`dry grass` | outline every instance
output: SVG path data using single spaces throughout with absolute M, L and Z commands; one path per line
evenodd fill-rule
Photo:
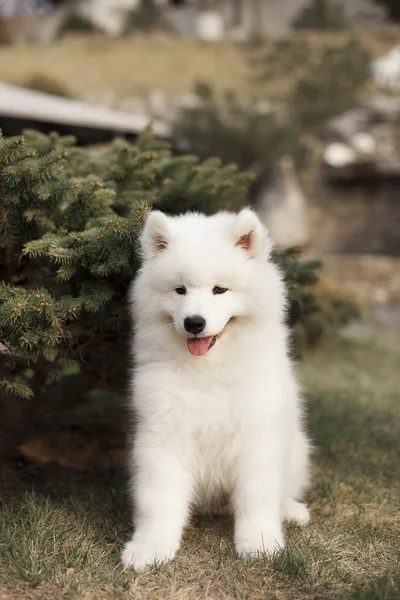
M 162 88 L 168 93 L 190 92 L 196 79 L 203 79 L 219 85 L 222 89 L 233 85 L 243 87 L 246 76 L 246 66 L 239 48 L 229 43 L 205 44 L 194 39 L 183 40 L 159 34 L 118 40 L 110 40 L 94 36 L 76 36 L 68 37 L 50 46 L 37 45 L 28 48 L 20 47 L 0 47 L 0 80 L 22 84 L 29 80 L 33 73 L 41 73 L 67 84 L 72 94 L 79 96 L 89 90 L 111 90 L 122 96 L 144 93 L 153 88 Z
M 101 37 L 80 35 L 68 36 L 51 46 L 43 45 L 24 47 L 0 47 L 0 80 L 24 85 L 34 77 L 50 77 L 67 88 L 70 94 L 77 96 L 93 90 L 111 90 L 120 96 L 146 93 L 149 89 L 158 88 L 164 89 L 168 94 L 189 92 L 197 80 L 206 80 L 218 90 L 233 89 L 246 94 L 250 91 L 249 70 L 246 53 L 242 47 L 231 42 L 207 43 L 190 38 L 186 39 L 173 37 L 162 34 L 149 34 L 118 40 L 109 40 Z M 300 32 L 292 34 L 299 38 L 306 35 L 308 40 L 316 47 L 328 41 L 340 45 L 353 36 L 365 43 L 374 55 L 381 55 L 396 42 L 399 33 L 386 31 L 336 32 L 309 33 Z
M 399 379 L 400 346 L 398 337 L 381 336 L 361 341 L 343 339 L 306 358 L 301 368 L 302 377 L 308 390 L 310 428 L 317 447 L 313 488 L 309 495 L 313 518 L 311 525 L 304 531 L 290 524 L 287 529 L 288 547 L 281 556 L 245 563 L 235 556 L 232 544 L 232 523 L 230 518 L 198 519 L 186 532 L 182 549 L 174 562 L 145 574 L 136 575 L 122 570 L 118 563 L 122 541 L 130 534 L 129 508 L 124 491 L 124 480 L 118 473 L 102 479 L 89 472 L 80 481 L 59 483 L 56 478 L 45 483 L 35 480 L 35 489 L 24 493 L 18 500 L 4 504 L 0 532 L 0 599 L 14 600 L 21 599 L 134 599 L 194 600 L 198 599 L 305 600 L 394 600 L 400 598 L 400 431 L 398 387 Z

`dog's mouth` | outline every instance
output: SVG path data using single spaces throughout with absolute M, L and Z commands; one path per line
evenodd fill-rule
M 211 337 L 197 338 L 190 338 L 187 340 L 187 344 L 189 352 L 194 356 L 203 356 L 215 345 L 217 337 L 215 336 L 209 336 Z
M 194 356 L 203 356 L 214 346 L 217 341 L 223 334 L 227 329 L 231 321 L 231 319 L 219 334 L 212 336 L 200 338 L 196 337 L 187 339 L 187 344 L 189 352 Z

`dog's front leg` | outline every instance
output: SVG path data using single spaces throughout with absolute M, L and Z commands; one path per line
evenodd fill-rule
M 280 441 L 276 435 L 271 435 L 266 439 L 265 430 L 253 434 L 252 438 L 247 440 L 242 455 L 238 458 L 236 480 L 233 498 L 235 523 L 235 546 L 239 555 L 245 558 L 253 557 L 263 553 L 272 553 L 284 547 L 284 541 L 282 529 L 281 503 L 282 499 L 282 461 Z
M 191 486 L 189 473 L 184 467 L 176 447 L 173 442 L 163 439 L 159 440 L 158 435 L 138 432 L 134 446 L 132 459 L 135 466 L 133 482 L 134 510 L 134 534 L 132 540 L 126 544 L 122 556 L 122 561 L 125 567 L 131 567 L 139 571 L 174 558 L 180 544 L 183 528 L 188 518 Z

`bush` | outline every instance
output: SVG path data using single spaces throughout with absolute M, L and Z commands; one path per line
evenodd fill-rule
M 360 94 L 370 75 L 371 54 L 358 40 L 352 39 L 342 47 L 326 45 L 309 65 L 306 74 L 297 80 L 292 90 L 291 105 L 294 120 L 301 131 L 315 132 L 330 118 L 355 107 L 359 100 Z
M 220 100 L 206 83 L 197 84 L 196 91 L 200 104 L 194 108 L 184 109 L 175 127 L 175 136 L 189 139 L 195 151 L 203 158 L 214 155 L 236 163 L 243 169 L 249 169 L 257 173 L 268 173 L 282 156 L 291 155 L 298 167 L 306 165 L 309 153 L 304 140 L 310 136 L 317 134 L 327 119 L 356 106 L 361 92 L 369 77 L 370 55 L 366 48 L 354 38 L 342 46 L 327 44 L 315 48 L 306 38 L 284 38 L 268 44 L 268 50 L 259 49 L 249 57 L 256 86 L 253 101 L 240 101 L 233 92 L 226 92 Z
M 199 106 L 184 110 L 180 120 L 176 123 L 174 133 L 176 137 L 190 140 L 196 153 L 203 159 L 215 154 L 225 161 L 232 161 L 242 169 L 249 169 L 256 172 L 261 168 L 267 171 L 271 170 L 278 160 L 287 153 L 300 158 L 302 149 L 299 144 L 299 132 L 288 126 L 287 121 L 281 117 L 271 104 L 257 101 L 242 103 L 234 92 L 226 92 L 221 100 L 217 99 L 212 89 L 204 83 L 199 83 L 195 90 L 200 101 Z
M 141 0 L 140 5 L 130 13 L 128 20 L 127 31 L 145 30 L 151 30 L 161 26 L 164 20 L 163 15 L 163 10 L 152 0 Z
M 231 165 L 221 166 L 220 159 L 209 159 L 203 162 L 193 156 L 173 156 L 168 146 L 153 139 L 149 130 L 133 145 L 118 139 L 97 154 L 77 147 L 73 138 L 27 131 L 23 137 L 0 138 L 0 407 L 2 414 L 0 453 L 2 457 L 14 449 L 44 416 L 78 400 L 91 389 L 123 394 L 125 390 L 127 367 L 127 332 L 130 328 L 126 296 L 127 288 L 138 266 L 136 250 L 138 234 L 151 204 L 169 213 L 195 209 L 210 213 L 222 208 L 228 208 L 243 195 L 252 177 Z M 312 311 L 312 299 L 303 287 L 315 281 L 316 263 L 301 263 L 295 253 L 284 253 L 275 256 L 285 270 L 291 298 L 290 324 L 294 325 Z
M 294 327 L 297 350 L 314 348 L 326 340 L 334 339 L 340 329 L 351 321 L 360 318 L 360 310 L 356 303 L 347 295 L 341 290 L 320 281 L 313 291 L 314 310 L 298 320 Z
M 350 24 L 345 12 L 343 3 L 336 0 L 312 0 L 307 6 L 303 8 L 293 21 L 293 27 L 300 29 L 324 29 L 339 30 L 349 28 Z

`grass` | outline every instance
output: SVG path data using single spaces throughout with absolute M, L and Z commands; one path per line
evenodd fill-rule
M 3 504 L 0 526 L 0 600 L 33 599 L 138 599 L 189 600 L 206 598 L 214 600 L 234 599 L 323 600 L 396 600 L 400 597 L 400 451 L 399 384 L 400 345 L 398 336 L 380 335 L 372 338 L 357 340 L 344 338 L 306 357 L 300 368 L 308 399 L 310 430 L 316 446 L 313 485 L 308 497 L 313 516 L 311 525 L 303 530 L 293 525 L 287 527 L 287 550 L 270 560 L 260 559 L 247 563 L 236 558 L 232 545 L 232 520 L 227 517 L 199 519 L 187 529 L 181 551 L 175 561 L 146 574 L 124 573 L 119 564 L 120 545 L 130 532 L 129 508 L 124 489 L 124 479 L 119 472 L 101 478 L 90 472 L 82 473 L 79 480 L 60 482 L 61 472 L 56 470 L 52 479 L 41 485 L 37 480 L 34 487 Z
M 157 33 L 112 40 L 92 35 L 69 35 L 50 46 L 43 44 L 31 46 L 0 46 L 0 81 L 27 86 L 32 81 L 51 81 L 50 88 L 63 88 L 68 95 L 80 97 L 87 92 L 98 91 L 112 91 L 117 97 L 145 94 L 153 88 L 162 89 L 169 95 L 190 92 L 198 80 L 206 81 L 219 92 L 232 88 L 241 94 L 250 94 L 249 68 L 248 59 L 242 47 L 230 41 L 208 43 L 191 38 L 181 38 Z M 291 36 L 299 38 L 306 37 L 316 49 L 326 42 L 341 45 L 354 36 L 364 43 L 374 56 L 383 55 L 397 42 L 397 32 L 386 30 L 354 30 L 339 32 L 294 32 Z M 287 80 L 283 72 L 281 80 L 273 84 L 284 88 Z

